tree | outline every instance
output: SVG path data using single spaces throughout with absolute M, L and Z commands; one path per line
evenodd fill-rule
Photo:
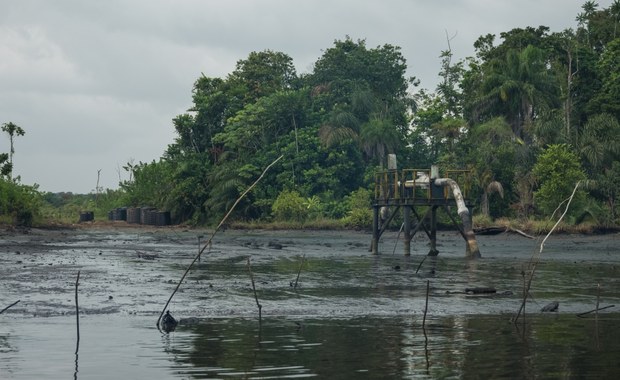
M 14 147 L 14 137 L 19 136 L 24 136 L 25 132 L 22 128 L 12 122 L 2 124 L 2 131 L 6 132 L 9 136 L 10 140 L 10 151 L 8 159 L 8 165 L 9 163 L 8 170 L 8 176 L 11 177 L 13 166 L 13 156 L 15 152 Z
M 532 172 L 536 179 L 538 184 L 538 188 L 534 193 L 535 204 L 545 217 L 550 217 L 554 212 L 571 194 L 577 182 L 584 180 L 586 176 L 581 166 L 578 156 L 572 152 L 569 146 L 565 144 L 556 144 L 548 147 L 538 158 Z M 585 200 L 585 193 L 582 189 L 577 192 L 573 201 L 574 205 L 572 208 L 571 214 L 575 217 L 575 210 L 579 209 L 579 204 Z
M 620 37 L 607 44 L 603 53 L 601 54 L 597 65 L 599 76 L 602 82 L 602 86 L 600 90 L 596 95 L 593 104 L 595 111 L 609 113 L 613 114 L 618 119 L 620 119 L 620 102 L 617 100 L 620 99 Z
M 558 104 L 557 82 L 552 72 L 547 69 L 547 62 L 541 49 L 529 45 L 521 51 L 513 49 L 509 50 L 504 59 L 491 61 L 487 78 L 483 83 L 482 96 L 477 102 L 481 108 L 486 109 L 491 114 L 505 114 L 516 137 L 527 142 L 532 141 L 532 137 L 529 133 L 529 129 L 532 125 L 534 120 L 541 110 L 548 107 Z
M 291 57 L 284 53 L 267 50 L 260 52 L 251 52 L 247 59 L 238 61 L 235 70 L 227 77 L 227 82 L 232 86 L 239 85 L 243 87 L 243 97 L 246 104 L 251 103 L 264 96 L 270 95 L 278 91 L 287 90 L 294 88 L 297 77 L 294 65 Z

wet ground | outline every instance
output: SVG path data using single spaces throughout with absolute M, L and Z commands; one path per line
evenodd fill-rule
M 595 321 L 593 312 L 579 319 L 576 314 L 594 309 L 598 298 L 601 306 L 620 305 L 620 235 L 589 236 L 553 235 L 545 244 L 526 308 L 528 324 L 519 328 L 510 322 L 519 308 L 523 285 L 522 273 L 533 254 L 540 250 L 540 242 L 509 234 L 478 237 L 483 260 L 465 261 L 465 243 L 456 232 L 439 233 L 439 258 L 425 257 L 429 247 L 424 236 L 416 236 L 411 257 L 405 257 L 394 233 L 385 234 L 380 244 L 381 256 L 369 254 L 370 234 L 358 232 L 250 231 L 218 232 L 211 247 L 194 266 L 168 308 L 181 322 L 174 333 L 162 334 L 154 327 L 158 316 L 198 249 L 198 235 L 203 243 L 210 231 L 108 228 L 55 231 L 33 230 L 28 233 L 1 233 L 0 238 L 0 310 L 14 302 L 21 301 L 0 315 L 0 378 L 110 378 L 258 378 L 318 376 L 336 378 L 470 377 L 474 373 L 490 377 L 574 376 L 576 372 L 597 377 L 620 371 L 616 358 L 620 352 L 620 317 L 617 306 L 603 310 Z M 79 270 L 80 342 L 76 373 L 75 282 Z M 248 269 L 249 258 L 262 311 L 261 324 Z M 551 301 L 559 301 L 559 313 L 541 314 L 540 309 Z M 496 293 L 488 295 L 467 294 L 466 288 L 496 288 Z M 426 329 L 421 329 L 428 285 L 429 295 Z

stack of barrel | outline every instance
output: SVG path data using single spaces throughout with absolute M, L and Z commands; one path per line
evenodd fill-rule
M 122 221 L 127 220 L 127 208 L 123 207 L 121 208 L 117 208 L 108 212 L 108 218 L 109 220 L 118 221 Z
M 131 207 L 129 208 L 118 208 L 109 212 L 108 216 L 110 220 L 124 220 L 131 224 L 139 224 L 161 226 L 171 225 L 171 215 L 169 211 L 160 211 L 152 207 Z
M 79 222 L 83 222 L 92 221 L 94 220 L 94 212 L 92 211 L 82 211 L 81 213 L 80 211 Z

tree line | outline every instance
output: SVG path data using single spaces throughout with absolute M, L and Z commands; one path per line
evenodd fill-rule
M 586 221 L 602 226 L 618 225 L 618 191 L 620 184 L 620 1 L 616 0 L 607 8 L 601 8 L 593 1 L 586 1 L 577 17 L 577 28 L 554 33 L 547 26 L 517 28 L 497 35 L 485 34 L 474 42 L 475 56 L 455 61 L 450 45 L 440 54 L 439 83 L 434 90 L 422 89 L 416 77 L 406 77 L 407 63 L 399 47 L 388 44 L 375 47 L 349 37 L 337 41 L 316 60 L 310 73 L 298 74 L 289 55 L 269 50 L 250 53 L 224 78 L 201 76 L 193 84 L 192 101 L 188 111 L 172 119 L 176 137 L 157 161 L 126 164 L 131 179 L 121 182 L 119 191 L 107 191 L 120 205 L 147 205 L 171 211 L 177 222 L 210 223 L 218 221 L 267 165 L 282 154 L 283 158 L 236 208 L 234 218 L 247 221 L 341 219 L 354 226 L 370 224 L 369 206 L 376 172 L 384 167 L 388 153 L 396 153 L 400 168 L 427 168 L 436 163 L 442 168 L 471 170 L 474 185 L 469 193 L 478 201 L 475 212 L 492 218 L 549 219 L 579 181 L 580 185 L 566 220 L 574 225 Z
M 199 77 L 194 84 L 192 108 L 172 120 L 177 136 L 159 160 L 130 167 L 134 180 L 121 184 L 134 204 L 147 203 L 172 210 L 179 220 L 210 221 L 219 218 L 272 160 L 283 154 L 283 163 L 245 200 L 236 215 L 239 219 L 306 218 L 312 214 L 332 218 L 342 218 L 353 212 L 349 200 L 373 189 L 373 174 L 385 165 L 387 153 L 396 153 L 400 167 L 427 168 L 430 164 L 473 171 L 475 199 L 488 201 L 479 211 L 496 218 L 548 218 L 570 194 L 577 181 L 582 181 L 568 220 L 575 224 L 588 219 L 604 226 L 618 223 L 617 201 L 620 178 L 620 1 L 615 1 L 609 8 L 600 9 L 594 1 L 587 1 L 577 17 L 578 29 L 553 32 L 546 26 L 513 29 L 498 35 L 486 34 L 474 42 L 475 56 L 454 62 L 450 48 L 441 52 L 440 82 L 434 91 L 419 89 L 419 80 L 406 77 L 406 60 L 399 47 L 386 44 L 371 49 L 364 40 L 339 39 L 318 58 L 309 74 L 297 75 L 291 58 L 286 53 L 269 51 L 255 52 L 240 61 L 226 78 Z M 505 197 L 490 195 L 499 185 Z

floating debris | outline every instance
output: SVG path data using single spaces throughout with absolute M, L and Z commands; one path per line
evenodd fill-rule
M 559 307 L 559 303 L 560 302 L 554 301 L 541 308 L 541 312 L 557 312 Z
M 174 331 L 177 325 L 178 325 L 178 321 L 170 314 L 169 309 L 164 316 L 161 321 L 161 329 L 167 333 Z

